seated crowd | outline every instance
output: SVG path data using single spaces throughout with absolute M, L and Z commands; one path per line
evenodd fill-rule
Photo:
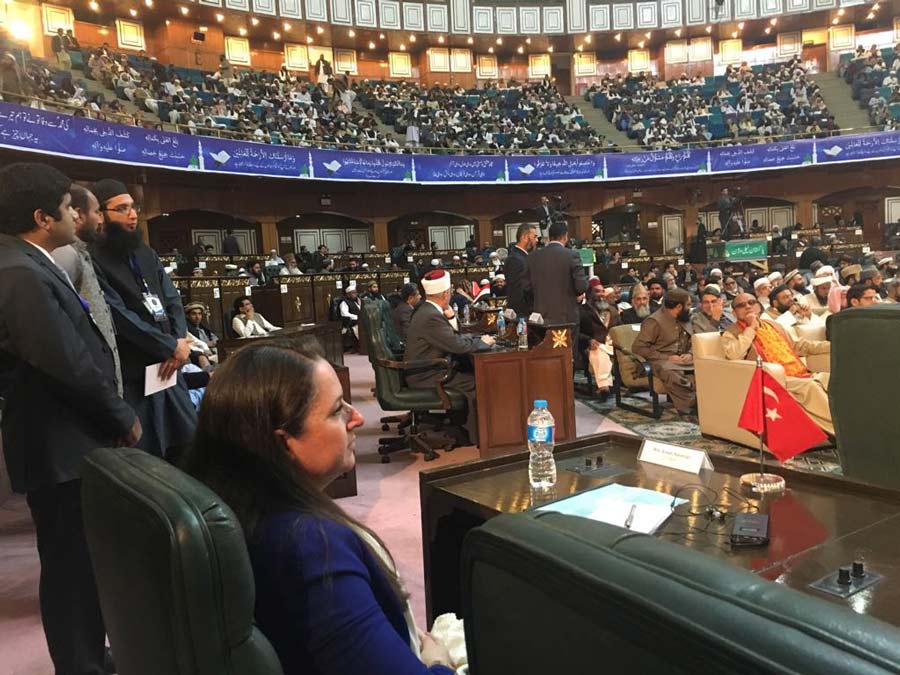
M 818 137 L 838 129 L 819 92 L 819 87 L 808 78 L 806 68 L 798 56 L 786 63 L 752 67 L 745 62 L 739 66 L 728 65 L 723 76 L 707 77 L 682 75 L 667 82 L 650 73 L 606 75 L 600 83 L 592 85 L 585 94 L 585 99 L 602 108 L 607 117 L 618 129 L 648 148 L 658 150 L 692 145 L 703 147 L 710 144 L 723 145 L 772 142 L 789 138 Z
M 869 49 L 859 46 L 852 57 L 842 61 L 840 71 L 844 79 L 851 88 L 851 95 L 862 108 L 867 108 L 871 124 L 886 131 L 900 128 L 900 82 L 898 76 L 899 60 L 894 57 L 900 46 L 899 42 L 894 48 L 880 49 L 874 44 Z

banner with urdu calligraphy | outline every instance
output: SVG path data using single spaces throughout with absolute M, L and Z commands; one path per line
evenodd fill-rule
M 0 147 L 70 157 L 173 169 L 304 179 L 387 182 L 490 184 L 504 183 L 596 181 L 730 173 L 882 159 L 900 158 L 900 132 L 887 132 L 728 147 L 588 155 L 418 155 L 310 149 L 158 131 L 51 112 L 0 102 Z

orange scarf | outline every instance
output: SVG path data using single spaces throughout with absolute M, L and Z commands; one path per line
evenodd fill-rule
M 763 361 L 782 365 L 787 376 L 804 378 L 812 376 L 810 372 L 796 354 L 792 346 L 772 324 L 760 319 L 753 345 Z

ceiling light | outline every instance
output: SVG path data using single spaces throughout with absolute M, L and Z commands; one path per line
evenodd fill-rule
M 107 28 L 103 27 L 98 30 L 98 33 L 105 36 L 109 34 L 109 32 Z M 13 26 L 12 30 L 14 34 L 16 30 Z
M 842 8 L 843 9 L 839 9 L 837 13 L 838 16 L 843 16 L 845 12 L 846 11 Z
M 472 37 L 468 37 L 467 42 L 469 44 L 473 44 L 474 41 Z
M 766 27 L 764 31 L 765 34 L 767 35 L 771 34 L 771 27 Z
M 273 39 L 277 41 L 280 40 L 281 36 L 281 34 L 276 31 L 274 32 L 273 33 Z
M 488 50 L 489 53 L 494 53 L 494 49 L 493 47 L 489 47 Z
M 644 34 L 646 39 L 648 40 L 651 38 L 652 32 L 649 31 Z
M 247 29 L 243 27 L 240 27 L 239 30 L 239 34 L 242 36 L 246 36 L 247 34 Z
M 324 29 L 320 26 L 317 26 L 316 29 L 317 34 L 321 34 L 324 33 Z
M 643 49 L 645 45 L 645 42 L 642 40 L 638 42 L 638 44 L 639 48 Z
M 737 31 L 733 31 L 731 34 L 732 39 L 736 39 L 738 37 L 738 33 Z
M 130 11 L 129 12 L 132 17 L 137 17 L 138 13 L 136 9 L 132 8 L 128 10 Z
M 617 41 L 621 41 L 621 34 L 619 33 L 617 33 L 614 37 L 615 40 Z
M 836 25 L 839 23 L 839 19 L 838 18 L 834 18 L 831 23 L 833 24 L 831 25 Z
M 523 54 L 524 52 L 524 47 L 520 45 L 517 49 L 517 51 L 519 54 Z
M 776 25 L 778 21 L 777 17 L 773 17 L 770 21 L 770 24 L 774 26 L 775 25 Z
M 165 25 L 168 26 L 169 26 L 171 22 L 169 21 L 171 20 L 167 19 L 165 21 Z M 102 32 L 103 28 L 101 31 Z
M 405 51 L 406 49 L 406 45 L 401 43 L 399 47 L 400 51 Z
M 417 38 L 416 37 L 415 35 L 410 35 L 409 37 L 409 41 L 413 43 L 415 43 Z
M 583 50 L 583 45 L 579 44 L 576 49 L 578 50 L 576 51 L 582 52 Z
M 95 0 L 91 0 L 91 2 L 89 2 L 89 6 L 91 10 L 95 12 L 99 12 L 100 8 L 99 4 Z
M 589 34 L 585 36 L 584 41 L 585 43 L 590 44 L 592 40 L 592 35 Z
M 877 11 L 878 10 L 880 6 L 878 2 L 877 2 L 873 4 L 871 8 L 873 11 Z
M 223 22 L 225 18 L 223 14 L 219 13 L 218 12 L 215 16 L 217 22 Z
M 356 36 L 355 30 L 351 29 L 348 32 L 348 36 L 352 38 Z
M 674 33 L 677 36 L 675 37 L 680 37 L 682 34 L 682 29 L 678 28 L 680 29 L 675 30 Z
M 739 24 L 738 22 L 738 28 L 739 30 L 743 30 L 745 25 L 744 22 L 740 22 Z
M 308 44 L 312 44 L 313 42 L 313 37 L 311 36 L 307 36 L 306 40 Z
M 380 32 L 379 39 L 385 39 L 385 34 Z
M 185 6 L 181 6 L 180 9 L 181 14 L 185 16 L 187 16 L 189 13 L 189 9 Z
M 370 41 L 368 45 L 368 46 L 370 50 L 374 50 L 376 45 L 375 44 L 374 42 Z
M 251 17 L 251 23 L 254 27 L 255 26 L 259 25 L 259 19 L 255 17 Z
M 531 38 L 529 37 L 525 39 L 526 44 L 531 44 Z
M 199 29 L 199 31 L 204 33 L 208 32 L 208 27 L 206 26 L 200 26 Z
M 496 44 L 501 45 L 502 43 L 503 42 L 501 37 L 498 37 L 496 40 Z
M 152 8 L 154 3 L 153 4 L 153 0 L 144 0 L 144 4 L 149 8 Z
M 292 26 L 289 22 L 284 22 L 283 25 L 283 30 L 287 32 L 291 31 L 292 30 Z
M 443 42 L 445 41 L 443 36 L 439 36 L 438 38 L 438 42 L 441 44 L 445 43 Z
M 712 27 L 709 25 L 707 25 L 705 29 L 705 30 L 707 33 L 711 33 L 712 31 Z
M 873 12 L 869 12 L 866 18 L 869 20 L 871 20 L 875 18 L 875 13 Z
M 548 52 L 552 53 L 554 50 L 553 46 L 551 45 L 549 46 L 548 47 Z

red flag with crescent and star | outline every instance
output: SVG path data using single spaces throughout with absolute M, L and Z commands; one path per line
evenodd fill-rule
M 780 461 L 784 461 L 826 440 L 827 436 L 814 422 L 783 386 L 762 368 L 757 368 L 748 388 L 739 421 L 738 426 L 758 435 L 762 434 L 766 445 L 771 453 Z

